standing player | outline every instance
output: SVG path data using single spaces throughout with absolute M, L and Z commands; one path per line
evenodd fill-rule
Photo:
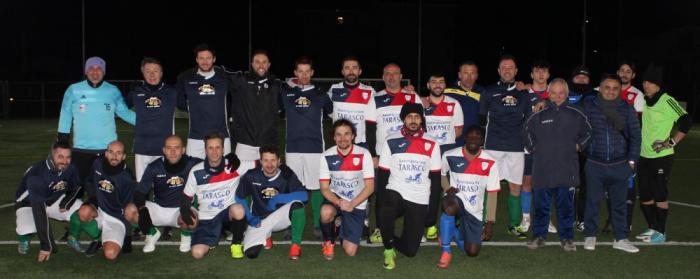
M 87 178 L 86 189 L 88 196 L 88 202 L 82 205 L 78 213 L 80 220 L 77 224 L 71 221 L 71 235 L 78 240 L 81 231 L 86 231 L 94 240 L 86 252 L 86 256 L 93 256 L 102 244 L 104 248 L 104 256 L 109 260 L 116 260 L 119 253 L 131 253 L 131 236 L 128 232 L 131 225 L 139 222 L 136 216 L 137 208 L 132 204 L 133 192 L 136 186 L 133 173 L 126 165 L 124 147 L 123 143 L 116 141 L 110 143 L 104 157 L 96 160 L 93 165 L 93 173 Z M 92 226 L 84 226 L 94 220 L 98 228 Z
M 415 256 L 419 248 L 428 209 L 430 192 L 435 186 L 439 187 L 440 155 L 438 143 L 425 137 L 424 117 L 422 105 L 407 103 L 401 109 L 400 116 L 404 123 L 400 134 L 385 141 L 380 158 L 377 184 L 387 185 L 382 202 L 380 229 L 384 246 L 384 269 L 395 269 L 396 250 L 409 257 Z M 403 226 L 401 237 L 394 236 L 395 221 L 403 215 Z
M 432 74 L 429 78 L 427 85 L 430 92 L 429 99 L 429 106 L 425 109 L 426 127 L 426 135 L 436 141 L 439 145 L 441 153 L 453 148 L 458 135 L 462 135 L 463 123 L 463 114 L 460 104 L 453 98 L 443 94 L 446 86 L 444 75 L 440 74 Z M 438 207 L 442 193 L 442 189 L 438 183 L 435 188 L 431 188 L 430 195 L 430 200 L 426 222 L 426 239 L 436 239 L 438 236 L 437 224 Z
M 527 97 L 527 91 L 517 90 L 515 82 L 517 71 L 516 61 L 514 57 L 509 55 L 504 55 L 500 58 L 498 70 L 500 81 L 493 85 L 489 86 L 481 96 L 480 103 L 480 114 L 485 117 L 486 129 L 485 149 L 497 160 L 501 178 L 507 180 L 509 184 L 508 208 L 509 218 L 508 233 L 524 240 L 526 235 L 519 226 L 521 217 L 521 208 L 520 195 L 524 164 L 524 148 L 522 136 L 522 128 L 526 118 L 531 112 L 531 106 Z
M 443 199 L 443 214 L 440 220 L 440 240 L 442 252 L 438 265 L 441 268 L 448 268 L 452 255 L 450 246 L 453 238 L 457 240 L 458 248 L 462 249 L 471 257 L 477 256 L 481 247 L 481 237 L 483 230 L 484 195 L 488 192 L 487 207 L 495 210 L 497 202 L 497 193 L 500 189 L 500 180 L 495 160 L 486 152 L 481 149 L 484 141 L 484 130 L 479 126 L 474 125 L 469 127 L 465 132 L 465 146 L 448 150 L 442 157 L 442 186 L 447 194 Z M 455 217 L 460 219 L 459 231 L 455 226 Z
M 322 252 L 324 257 L 329 260 L 333 259 L 334 255 L 335 234 L 334 229 L 334 219 L 339 216 L 342 221 L 339 231 L 345 253 L 350 256 L 356 255 L 362 233 L 366 208 L 368 199 L 374 190 L 374 170 L 371 155 L 368 150 L 354 144 L 355 128 L 352 123 L 344 119 L 340 119 L 333 124 L 333 135 L 336 145 L 325 151 L 320 164 L 320 174 L 321 191 L 328 203 L 323 205 L 321 212 L 321 228 L 323 233 L 324 241 Z
M 228 227 L 231 231 L 236 231 L 236 222 L 230 222 L 233 218 L 233 205 L 235 201 L 235 193 L 240 178 L 239 169 L 233 169 L 226 164 L 223 154 L 226 141 L 221 134 L 215 132 L 207 134 L 204 138 L 204 146 L 206 150 L 206 157 L 204 161 L 197 164 L 190 170 L 185 186 L 180 204 L 180 218 L 182 222 L 179 227 L 188 230 L 193 230 L 191 252 L 194 259 L 201 259 L 208 254 L 209 250 L 217 245 L 224 226 Z M 191 206 L 196 196 L 198 206 L 196 214 Z
M 143 83 L 137 86 L 131 91 L 126 99 L 127 105 L 135 110 L 137 116 L 134 134 L 134 144 L 136 180 L 140 181 L 146 167 L 151 162 L 159 158 L 162 154 L 161 149 L 166 138 L 170 135 L 174 133 L 174 116 L 176 104 L 177 92 L 175 88 L 164 83 L 162 79 L 163 74 L 162 65 L 159 60 L 149 57 L 145 57 L 141 62 L 141 69 L 144 79 Z
M 16 231 L 19 244 L 18 249 L 19 254 L 28 254 L 32 235 L 37 234 L 40 241 L 40 251 L 37 258 L 39 262 L 48 261 L 51 254 L 56 252 L 54 239 L 50 227 L 49 218 L 61 221 L 69 221 L 71 215 L 82 205 L 82 201 L 76 198 L 80 188 L 80 181 L 77 169 L 71 162 L 71 150 L 69 144 L 62 142 L 58 142 L 53 145 L 50 154 L 47 159 L 35 164 L 26 171 L 18 188 L 15 195 L 16 221 Z M 73 238 L 69 238 L 67 244 L 78 251 L 82 250 L 77 240 Z
M 229 88 L 229 79 L 223 70 L 214 66 L 216 59 L 216 54 L 213 48 L 205 44 L 200 44 L 193 50 L 196 57 L 197 67 L 184 71 L 178 76 L 177 83 L 178 96 L 177 100 L 179 109 L 189 113 L 189 130 L 187 144 L 187 154 L 204 160 L 205 155 L 204 138 L 208 133 L 217 132 L 226 137 L 223 147 L 224 154 L 229 154 L 231 150 L 227 120 L 226 100 Z
M 231 248 L 232 258 L 242 258 L 244 254 L 249 258 L 256 258 L 264 247 L 269 250 L 270 245 L 266 245 L 266 240 L 270 240 L 271 232 L 284 230 L 291 225 L 292 241 L 289 254 L 290 259 L 297 260 L 301 255 L 301 241 L 306 219 L 304 208 L 304 202 L 308 201 L 308 196 L 303 186 L 291 169 L 281 164 L 279 153 L 275 147 L 260 147 L 261 166 L 247 172 L 242 178 L 239 186 L 235 194 L 236 204 L 232 206 L 234 214 L 232 219 L 233 237 Z M 250 196 L 251 203 L 249 207 L 247 200 Z
M 384 67 L 382 78 L 386 87 L 385 89 L 377 93 L 374 99 L 376 106 L 376 149 L 368 148 L 373 157 L 374 168 L 378 167 L 379 158 L 378 154 L 382 154 L 382 142 L 389 138 L 399 134 L 403 123 L 399 115 L 402 106 L 406 103 L 420 103 L 420 98 L 412 89 L 410 90 L 401 86 L 402 75 L 400 67 L 394 63 L 389 63 Z M 381 233 L 379 229 L 381 204 L 382 196 L 384 189 L 375 187 L 374 191 L 375 221 L 375 229 L 369 239 L 371 243 L 378 243 L 382 242 Z M 370 211 L 366 209 L 366 214 Z
M 144 254 L 155 251 L 155 245 L 161 235 L 156 226 L 178 227 L 179 210 L 182 193 L 191 168 L 203 160 L 185 155 L 185 149 L 182 139 L 176 135 L 166 137 L 162 151 L 163 157 L 157 159 L 148 165 L 134 194 L 134 202 L 138 209 L 139 225 L 140 229 L 147 234 L 143 250 Z M 181 227 L 181 240 L 179 248 L 181 252 L 190 252 L 191 232 Z M 148 195 L 153 190 L 153 201 L 147 200 Z
M 484 88 L 476 83 L 478 76 L 478 67 L 474 61 L 467 60 L 461 63 L 457 75 L 458 75 L 458 79 L 453 86 L 445 89 L 444 93 L 458 101 L 463 111 L 463 123 L 464 127 L 468 127 L 479 124 L 479 107 L 480 93 L 482 93 Z M 464 138 L 462 134 L 457 135 L 456 146 L 464 146 Z
M 333 105 L 327 94 L 314 86 L 311 79 L 314 73 L 312 61 L 308 58 L 302 57 L 295 62 L 294 74 L 296 78 L 288 80 L 282 89 L 280 97 L 282 110 L 286 116 L 286 136 L 285 143 L 287 165 L 292 169 L 306 189 L 310 191 L 312 199 L 311 206 L 314 223 L 314 234 L 320 237 L 320 225 L 318 220 L 320 216 L 320 209 L 322 200 L 319 181 L 319 166 L 324 149 L 323 130 L 323 117 L 333 112 Z
M 670 177 L 675 145 L 683 140 L 692 126 L 692 119 L 672 96 L 662 90 L 663 82 L 663 68 L 656 66 L 652 64 L 645 74 L 643 84 L 646 103 L 642 117 L 642 139 L 641 156 L 638 169 L 641 209 L 649 227 L 636 238 L 652 243 L 662 243 L 666 241 L 666 222 L 668 211 L 668 184 Z M 672 128 L 677 121 L 679 129 L 671 136 Z

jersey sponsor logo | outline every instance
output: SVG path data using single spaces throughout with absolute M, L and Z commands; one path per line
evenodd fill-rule
M 339 195 L 344 197 L 350 199 L 354 198 L 354 190 L 350 190 L 346 191 L 341 191 L 338 193 Z
M 473 195 L 468 198 L 468 202 L 471 206 L 475 206 L 477 202 L 477 196 L 475 195 Z
M 547 124 L 552 123 L 555 121 L 552 119 L 547 119 L 542 121 L 541 120 L 541 124 Z
M 293 101 L 294 102 L 296 107 L 299 108 L 306 108 L 310 106 L 311 104 L 311 100 L 306 97 L 302 96 Z
M 162 101 L 158 98 L 154 96 L 149 98 L 144 101 L 146 108 L 157 108 L 161 107 L 161 105 Z
M 50 182 L 52 183 L 49 185 L 49 187 L 53 192 L 56 192 L 61 191 L 66 189 L 67 182 L 63 180 L 59 181 L 54 184 L 54 182 Z
M 517 106 L 518 102 L 517 98 L 516 97 L 511 95 L 508 95 L 502 98 L 501 99 L 503 106 Z
M 393 125 L 395 126 L 391 126 L 386 130 L 387 134 L 387 135 L 391 135 L 400 131 L 403 125 Z
M 417 173 L 414 175 L 409 175 L 405 180 L 406 183 L 410 183 L 421 184 L 422 182 L 422 178 L 421 178 L 423 173 Z
M 260 193 L 261 193 L 261 197 L 264 199 L 269 199 L 277 195 L 279 192 L 278 190 L 272 187 L 267 187 L 263 189 L 262 189 Z
M 222 199 L 218 199 L 220 200 L 212 201 L 212 202 L 208 204 L 208 208 L 211 209 L 223 209 L 224 207 L 224 200 Z
M 114 190 L 114 186 L 109 180 L 105 179 L 98 181 L 98 189 L 105 192 L 110 193 L 112 193 Z
M 184 179 L 178 176 L 173 176 L 166 181 L 167 185 L 171 188 L 179 187 L 184 185 Z
M 445 142 L 449 139 L 447 139 L 448 135 L 448 132 L 441 132 L 434 136 L 434 139 L 440 143 Z M 427 148 L 426 150 L 428 150 Z
M 198 94 L 201 95 L 215 95 L 215 88 L 213 85 L 209 84 L 204 84 L 198 88 Z
M 457 189 L 462 192 L 473 193 L 477 192 L 479 189 L 479 181 L 462 180 L 458 180 L 456 183 Z

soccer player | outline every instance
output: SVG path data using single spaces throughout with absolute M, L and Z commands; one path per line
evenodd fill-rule
M 204 160 L 206 154 L 203 139 L 208 133 L 217 132 L 225 137 L 223 153 L 227 154 L 231 152 L 228 125 L 228 117 L 226 107 L 226 100 L 229 88 L 229 78 L 221 68 L 213 66 L 216 60 L 216 51 L 207 44 L 199 44 L 194 50 L 197 66 L 183 72 L 178 76 L 176 87 L 178 91 L 177 105 L 179 109 L 189 113 L 189 130 L 187 142 L 187 154 Z
M 162 149 L 163 157 L 155 160 L 146 167 L 144 174 L 134 193 L 134 203 L 138 209 L 139 228 L 147 234 L 142 252 L 147 253 L 155 251 L 155 245 L 161 235 L 160 231 L 155 227 L 160 226 L 178 227 L 179 210 L 182 193 L 191 168 L 203 160 L 185 155 L 185 149 L 182 139 L 176 135 L 170 135 L 165 140 Z M 191 232 L 181 227 L 180 252 L 190 252 Z M 147 200 L 148 195 L 153 190 L 153 201 Z
M 271 64 L 268 52 L 264 50 L 257 50 L 252 53 L 249 71 L 229 73 L 231 79 L 230 104 L 231 102 L 232 130 L 236 144 L 235 149 L 236 154 L 242 162 L 242 172 L 255 167 L 255 162 L 259 160 L 259 148 L 262 146 L 275 145 L 279 144 L 278 123 L 279 98 L 281 83 L 270 71 Z
M 440 152 L 438 143 L 425 136 L 425 119 L 422 105 L 418 104 L 407 103 L 401 109 L 400 116 L 404 123 L 400 134 L 383 142 L 382 152 L 380 158 L 377 184 L 386 185 L 382 203 L 380 230 L 384 247 L 384 269 L 395 269 L 396 250 L 409 257 L 415 256 L 419 248 L 428 210 L 430 192 L 435 186 L 440 184 Z M 403 215 L 403 226 L 401 237 L 394 236 L 395 221 Z
M 484 141 L 484 131 L 479 125 L 472 125 L 465 132 L 465 145 L 445 152 L 442 157 L 442 186 L 447 194 L 443 199 L 443 213 L 440 220 L 440 242 L 442 253 L 438 264 L 439 268 L 447 268 L 452 258 L 451 241 L 455 239 L 458 247 L 466 252 L 468 256 L 473 257 L 477 256 L 481 247 L 483 224 L 484 195 L 488 192 L 487 207 L 495 211 L 497 202 L 497 193 L 500 189 L 500 179 L 496 162 L 487 152 L 481 149 Z M 459 218 L 460 222 L 459 228 L 455 228 L 455 218 Z
M 191 241 L 191 253 L 194 259 L 201 259 L 208 254 L 209 250 L 217 245 L 223 228 L 228 228 L 234 233 L 236 222 L 231 222 L 234 215 L 232 206 L 235 202 L 235 194 L 240 178 L 239 170 L 226 165 L 226 161 L 223 154 L 226 141 L 222 135 L 216 132 L 211 132 L 204 137 L 204 146 L 206 150 L 206 157 L 204 161 L 197 164 L 190 170 L 180 203 L 180 217 L 181 221 L 180 228 L 187 230 L 194 230 Z M 195 213 L 191 203 L 196 197 L 198 206 Z
M 441 152 L 453 149 L 457 136 L 462 134 L 463 124 L 463 114 L 459 102 L 451 97 L 444 95 L 444 90 L 446 86 L 445 79 L 443 74 L 436 73 L 430 75 L 427 87 L 430 92 L 428 100 L 430 104 L 425 108 L 426 128 L 426 136 L 436 141 L 439 145 Z M 438 183 L 435 188 L 431 188 L 430 193 L 430 200 L 426 222 L 426 239 L 436 239 L 438 236 L 437 222 L 438 208 L 442 194 L 442 189 Z
M 174 116 L 176 104 L 177 92 L 174 87 L 166 84 L 162 81 L 163 71 L 161 62 L 154 58 L 148 57 L 141 60 L 141 70 L 144 80 L 142 84 L 138 85 L 131 91 L 126 99 L 127 105 L 135 110 L 137 116 L 134 133 L 135 172 L 137 181 L 140 181 L 148 164 L 162 156 L 163 143 L 168 136 L 174 133 Z
M 488 87 L 480 97 L 480 112 L 486 127 L 485 149 L 498 163 L 499 175 L 509 183 L 508 210 L 509 221 L 507 233 L 516 236 L 520 239 L 525 239 L 526 235 L 519 226 L 521 217 L 521 203 L 520 196 L 524 165 L 524 148 L 522 136 L 522 128 L 525 120 L 531 112 L 531 106 L 527 96 L 527 91 L 518 89 L 515 80 L 517 69 L 515 57 L 508 55 L 503 55 L 499 61 L 498 72 L 500 77 L 500 81 Z
M 71 218 L 71 235 L 78 240 L 81 232 L 85 231 L 93 240 L 85 254 L 92 257 L 102 245 L 105 258 L 114 261 L 121 252 L 126 253 L 131 253 L 131 236 L 128 232 L 132 224 L 136 224 L 138 220 L 136 216 L 137 209 L 132 202 L 133 194 L 136 184 L 133 173 L 126 165 L 125 160 L 126 156 L 123 143 L 114 140 L 108 147 L 103 158 L 98 158 L 93 165 L 93 173 L 87 178 L 86 189 L 88 200 L 79 210 L 79 222 L 74 222 Z
M 327 94 L 316 87 L 312 83 L 312 78 L 314 73 L 312 60 L 303 57 L 296 60 L 294 72 L 295 78 L 288 80 L 281 90 L 281 108 L 286 116 L 286 137 L 285 141 L 286 163 L 293 171 L 306 189 L 310 191 L 312 199 L 311 206 L 312 215 L 314 219 L 314 233 L 320 237 L 320 226 L 319 221 L 322 198 L 320 193 L 319 174 L 319 166 L 324 149 L 323 130 L 323 121 L 324 115 L 329 115 L 333 110 L 333 104 Z
M 678 102 L 663 89 L 663 68 L 656 66 L 652 64 L 645 74 L 643 84 L 646 104 L 642 116 L 642 139 L 641 156 L 637 172 L 639 180 L 640 199 L 641 203 L 640 207 L 647 222 L 648 228 L 636 238 L 652 243 L 662 243 L 666 241 L 666 222 L 668 211 L 668 185 L 673 161 L 674 147 L 685 138 L 692 124 L 691 116 L 678 104 Z M 678 123 L 678 129 L 672 136 L 671 133 L 674 123 Z
M 453 86 L 449 87 L 444 90 L 445 95 L 449 96 L 458 101 L 462 109 L 463 115 L 463 126 L 468 127 L 479 124 L 479 105 L 480 95 L 484 90 L 484 88 L 476 83 L 478 76 L 478 67 L 474 61 L 468 60 L 461 63 L 457 74 L 458 79 Z M 464 138 L 462 134 L 456 136 L 457 138 L 455 146 L 464 146 Z
M 121 93 L 117 87 L 103 80 L 106 73 L 106 61 L 99 57 L 92 57 L 86 60 L 84 71 L 87 80 L 70 85 L 64 94 L 62 102 L 57 135 L 58 141 L 68 142 L 72 129 L 73 135 L 72 164 L 76 165 L 81 179 L 81 183 L 85 183 L 87 177 L 91 175 L 93 162 L 99 157 L 103 155 L 109 143 L 117 139 L 115 115 L 130 124 L 135 125 L 135 113 L 127 108 Z
M 71 148 L 66 142 L 57 142 L 52 147 L 48 158 L 33 165 L 26 171 L 15 194 L 16 222 L 16 230 L 18 241 L 18 252 L 25 255 L 29 252 L 31 236 L 36 233 L 40 241 L 40 250 L 36 260 L 40 262 L 48 261 L 52 253 L 56 252 L 56 247 L 48 218 L 61 221 L 69 221 L 72 214 L 82 205 L 82 201 L 76 197 L 81 184 L 77 168 L 71 164 Z M 68 244 L 75 249 L 80 250 L 80 246 L 77 240 L 69 237 Z
M 374 99 L 376 106 L 376 149 L 369 148 L 375 169 L 378 166 L 379 158 L 378 154 L 382 153 L 382 143 L 388 138 L 399 134 L 403 123 L 399 115 L 402 106 L 406 103 L 421 103 L 420 98 L 412 89 L 401 86 L 402 75 L 400 66 L 394 63 L 389 63 L 383 69 L 383 74 L 382 78 L 386 87 L 382 90 L 378 92 Z M 374 194 L 375 222 L 376 227 L 369 239 L 371 243 L 381 243 L 380 220 L 381 201 L 384 188 L 377 188 L 375 184 Z M 370 212 L 368 207 L 366 213 Z
M 266 243 L 270 238 L 272 232 L 284 230 L 291 225 L 292 243 L 289 253 L 289 258 L 293 260 L 299 259 L 301 255 L 301 241 L 306 219 L 304 208 L 304 204 L 308 199 L 308 194 L 299 180 L 291 169 L 281 164 L 279 151 L 273 147 L 260 147 L 261 166 L 248 171 L 241 179 L 240 184 L 235 194 L 236 204 L 232 206 L 233 211 L 232 228 L 233 237 L 231 248 L 232 258 L 238 259 L 244 256 L 252 259 L 257 257 L 264 247 L 268 249 L 272 247 Z M 250 206 L 246 199 L 250 197 Z
M 333 137 L 336 144 L 324 152 L 320 165 L 320 177 L 321 191 L 327 203 L 323 205 L 321 212 L 321 227 L 324 239 L 322 254 L 328 261 L 334 258 L 335 230 L 334 219 L 341 217 L 341 225 L 339 229 L 339 233 L 345 253 L 350 256 L 356 255 L 364 225 L 365 212 L 367 205 L 367 200 L 374 191 L 374 169 L 371 156 L 368 150 L 353 143 L 355 135 L 355 128 L 353 124 L 344 118 L 333 123 Z

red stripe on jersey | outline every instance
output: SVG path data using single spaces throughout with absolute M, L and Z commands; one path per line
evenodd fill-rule
M 371 91 L 366 89 L 354 88 L 356 89 L 349 90 L 349 95 L 345 102 L 348 103 L 368 104 L 370 100 L 373 96 L 371 95 Z
M 223 171 L 217 175 L 213 176 L 209 179 L 208 183 L 214 183 L 229 180 L 238 177 L 239 175 L 237 171 L 235 171 L 231 173 L 227 173 L 226 171 Z
M 451 103 L 445 102 L 444 101 L 437 104 L 432 104 L 436 107 L 431 115 L 432 116 L 453 116 L 455 103 Z
M 343 162 L 341 166 L 340 167 L 339 171 L 361 171 L 362 169 L 362 165 L 364 154 L 348 154 L 348 156 L 347 157 L 343 157 Z
M 418 138 L 416 139 L 412 139 L 409 146 L 405 152 L 406 153 L 410 153 L 424 155 L 428 157 L 431 157 L 432 152 L 436 145 L 436 143 L 432 141 L 422 138 Z
M 488 176 L 490 173 L 491 168 L 494 164 L 494 160 L 488 160 L 480 158 L 477 157 L 469 163 L 469 166 L 465 169 L 464 173 L 467 174 L 472 174 L 482 176 Z
M 415 99 L 416 95 L 414 94 L 408 94 L 401 92 L 400 92 L 396 94 L 391 94 L 393 95 L 393 99 L 390 105 L 393 106 L 401 106 L 406 103 L 415 103 Z

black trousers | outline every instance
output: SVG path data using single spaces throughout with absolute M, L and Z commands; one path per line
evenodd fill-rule
M 409 257 L 414 257 L 417 253 L 423 233 L 426 216 L 428 212 L 428 205 L 419 204 L 404 200 L 398 192 L 388 189 L 383 192 L 383 203 L 381 211 L 381 219 L 380 228 L 385 249 L 390 249 L 394 248 L 403 254 Z M 403 224 L 403 229 L 400 237 L 394 236 L 395 224 L 395 220 L 402 216 L 404 217 Z

